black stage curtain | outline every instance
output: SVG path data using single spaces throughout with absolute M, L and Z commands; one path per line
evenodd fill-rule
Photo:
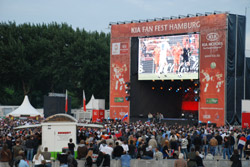
M 226 110 L 227 122 L 232 123 L 234 119 L 235 101 L 234 103 L 235 95 L 235 57 L 236 51 L 235 53 L 236 47 L 236 15 L 229 15 L 228 18 L 228 39 L 227 58 L 227 73 L 226 80 L 227 78 L 226 87 L 227 87 L 226 94 L 227 94 L 226 99 Z

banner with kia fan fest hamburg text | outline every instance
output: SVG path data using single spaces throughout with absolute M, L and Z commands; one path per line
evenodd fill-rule
M 125 82 L 130 82 L 130 41 L 131 37 L 140 37 L 164 35 L 172 35 L 196 33 L 200 34 L 200 67 L 199 71 L 200 89 L 199 116 L 199 120 L 203 122 L 208 122 L 215 123 L 218 125 L 224 125 L 225 121 L 225 60 L 227 24 L 227 14 L 219 14 L 215 15 L 203 16 L 168 20 L 164 20 L 140 23 L 130 23 L 126 24 L 112 25 L 111 30 L 111 37 L 110 82 L 110 117 L 113 119 L 117 118 L 122 119 L 127 113 L 129 119 L 129 101 L 124 100 L 127 95 L 125 92 Z

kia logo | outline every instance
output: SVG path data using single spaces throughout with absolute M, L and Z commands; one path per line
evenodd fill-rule
M 206 39 L 209 41 L 215 41 L 219 39 L 219 34 L 217 33 L 209 33 L 208 35 L 207 33 Z

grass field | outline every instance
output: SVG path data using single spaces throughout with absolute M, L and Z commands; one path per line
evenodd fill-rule
M 161 75 L 155 74 L 139 74 L 138 76 L 138 80 L 173 80 L 171 79 L 175 80 L 179 80 L 184 79 L 182 80 L 191 79 L 198 79 L 198 73 L 183 73 L 180 75 L 173 73 L 168 73 L 166 74 L 159 74 Z

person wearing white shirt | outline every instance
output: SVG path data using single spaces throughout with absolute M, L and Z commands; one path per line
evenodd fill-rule
M 100 151 L 111 156 L 109 157 L 112 157 L 113 150 L 113 146 L 112 143 L 108 143 L 110 144 L 103 147 L 102 148 Z
M 42 161 L 44 160 L 43 154 L 42 156 L 41 151 L 42 153 L 41 148 L 38 148 L 37 154 L 34 155 L 33 159 L 32 163 L 33 162 L 35 167 L 40 167 L 38 166 L 42 165 Z
M 127 153 L 129 150 L 128 145 L 126 141 L 123 141 L 123 144 L 120 146 L 122 146 L 124 151 Z

